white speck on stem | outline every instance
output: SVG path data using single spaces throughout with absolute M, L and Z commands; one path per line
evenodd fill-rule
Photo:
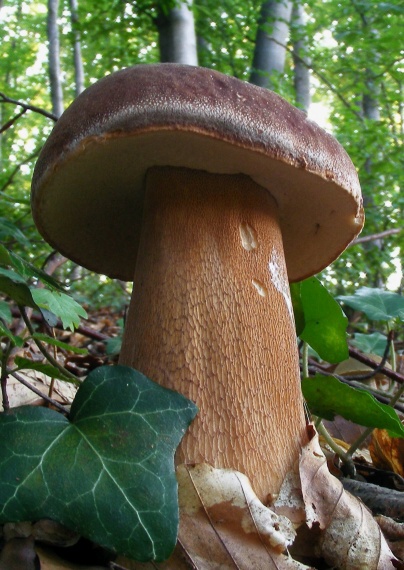
M 273 283 L 276 289 L 281 293 L 285 300 L 288 310 L 293 320 L 294 318 L 293 308 L 290 295 L 289 285 L 286 279 L 282 279 L 281 265 L 279 255 L 275 249 L 273 249 L 268 265 L 270 276 Z
M 266 287 L 261 283 L 257 280 L 253 279 L 252 282 L 253 285 L 256 289 L 260 296 L 265 297 L 267 296 L 268 292 Z
M 242 247 L 247 251 L 250 251 L 258 247 L 257 233 L 248 223 L 244 222 L 240 224 L 239 229 Z

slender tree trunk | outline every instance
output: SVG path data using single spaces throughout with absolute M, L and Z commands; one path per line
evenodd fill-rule
M 60 48 L 58 24 L 57 22 L 58 16 L 59 0 L 48 0 L 47 32 L 49 47 L 49 68 L 50 86 L 52 106 L 52 112 L 59 117 L 63 111 L 63 99 L 62 78 L 60 66 Z
M 159 37 L 160 59 L 163 62 L 172 62 L 193 65 L 198 65 L 197 50 L 197 44 L 195 31 L 194 18 L 191 2 L 184 2 L 173 8 L 167 11 L 160 7 L 158 16 L 156 21 Z
M 73 52 L 74 58 L 75 80 L 75 93 L 77 97 L 84 89 L 84 70 L 82 57 L 81 50 L 81 46 L 80 33 L 77 29 L 78 19 L 78 4 L 77 0 L 70 0 L 71 19 L 73 32 Z
M 310 65 L 311 61 L 308 55 L 308 45 L 306 31 L 306 15 L 304 7 L 300 0 L 294 0 L 292 12 L 292 23 L 291 27 L 293 47 L 294 73 L 294 84 L 296 100 L 296 104 L 307 113 L 309 109 L 311 101 L 310 86 Z
M 268 0 L 262 4 L 258 27 L 250 82 L 263 87 L 272 88 L 271 76 L 275 73 L 282 73 L 284 69 L 286 53 L 285 45 L 289 34 L 289 25 L 291 16 L 292 4 L 291 0 Z

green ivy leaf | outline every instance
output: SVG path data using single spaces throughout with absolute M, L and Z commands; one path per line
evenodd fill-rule
M 304 316 L 304 327 L 299 336 L 304 341 L 308 343 L 318 354 L 323 359 L 331 363 L 337 363 L 347 359 L 349 355 L 346 332 L 348 320 L 341 308 L 317 278 L 313 277 L 300 282 L 300 301 Z
M 195 405 L 179 394 L 159 386 L 140 373 L 128 367 L 114 366 L 95 369 L 81 385 L 71 408 L 70 421 L 51 409 L 26 406 L 14 409 L 0 415 L 0 467 L 2 475 L 0 490 L 0 522 L 50 518 L 58 521 L 100 545 L 140 561 L 154 560 L 160 561 L 169 557 L 175 545 L 178 527 L 178 510 L 177 487 L 174 466 L 174 455 L 176 448 L 197 411 Z
M 367 392 L 363 390 L 353 388 L 341 382 L 336 378 L 332 376 L 317 375 L 312 378 L 306 378 L 302 380 L 302 388 L 303 394 L 312 413 L 324 419 L 333 420 L 335 415 L 340 415 L 349 420 L 362 426 L 387 429 L 392 437 L 404 437 L 404 427 L 401 423 L 394 409 L 389 406 L 380 403 Z
M 353 345 L 361 351 L 366 354 L 375 354 L 379 356 L 383 357 L 386 347 L 387 341 L 387 337 L 381 333 L 377 332 L 369 334 L 356 333 L 353 340 L 351 341 Z
M 63 293 L 46 289 L 31 288 L 32 295 L 35 301 L 40 308 L 49 311 L 61 319 L 62 324 L 65 329 L 69 328 L 73 331 L 75 327 L 79 326 L 80 322 L 80 318 L 87 318 L 87 313 L 73 298 Z
M 396 319 L 404 321 L 404 297 L 396 293 L 376 288 L 362 287 L 356 291 L 354 295 L 338 297 L 343 303 L 356 310 L 362 311 L 371 321 L 382 321 L 387 322 Z

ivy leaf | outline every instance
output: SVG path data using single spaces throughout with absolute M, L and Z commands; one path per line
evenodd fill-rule
M 363 390 L 353 388 L 343 383 L 333 376 L 316 375 L 312 378 L 306 378 L 302 380 L 302 388 L 303 394 L 312 413 L 324 419 L 333 420 L 335 415 L 340 415 L 346 419 L 363 426 L 387 429 L 392 437 L 404 437 L 404 427 L 401 423 L 394 409 L 389 406 L 380 403 L 367 392 Z
M 396 293 L 376 288 L 362 287 L 356 291 L 354 295 L 338 297 L 343 303 L 356 310 L 362 311 L 371 321 L 382 321 L 387 322 L 396 319 L 404 321 L 404 297 Z
M 169 557 L 175 545 L 178 527 L 177 484 L 174 467 L 174 452 L 196 412 L 196 406 L 180 394 L 161 387 L 133 369 L 121 365 L 95 369 L 80 386 L 71 408 L 70 421 L 51 409 L 26 406 L 14 409 L 0 415 L 0 467 L 2 475 L 0 490 L 0 523 L 48 518 L 58 521 L 100 545 L 140 561 L 154 560 L 160 561 Z
M 349 355 L 346 332 L 348 321 L 341 308 L 317 278 L 313 277 L 300 282 L 300 301 L 304 316 L 304 328 L 300 334 L 300 338 L 309 344 L 317 353 L 321 358 L 331 363 L 337 363 L 347 359 Z
M 387 337 L 381 333 L 377 332 L 369 334 L 356 333 L 353 340 L 351 341 L 353 345 L 361 351 L 366 354 L 375 354 L 379 356 L 383 357 L 386 347 L 387 341 Z
M 65 329 L 69 328 L 73 331 L 75 327 L 78 327 L 80 323 L 80 318 L 87 318 L 87 313 L 73 298 L 63 293 L 46 289 L 31 288 L 32 295 L 36 303 L 41 309 L 45 309 L 60 318 Z

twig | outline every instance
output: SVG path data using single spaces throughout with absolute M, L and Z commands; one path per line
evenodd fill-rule
M 354 108 L 339 92 L 337 88 L 320 72 L 318 71 L 310 64 L 303 58 L 294 53 L 293 49 L 279 41 L 271 37 L 271 41 L 272 41 L 293 55 L 303 65 L 308 69 L 312 71 L 337 97 L 343 104 L 347 108 L 353 113 L 360 122 L 364 123 L 364 117 L 357 111 Z
M 11 372 L 11 375 L 16 378 L 19 382 L 25 386 L 37 395 L 66 414 L 68 414 L 68 410 L 62 405 L 56 401 L 49 397 L 34 386 L 27 381 L 17 372 Z
M 24 109 L 8 121 L 2 126 L 0 128 L 0 134 L 1 134 L 7 130 L 12 127 L 12 126 L 19 118 L 25 114 L 27 110 L 25 109 Z
M 404 228 L 396 228 L 392 229 L 386 230 L 385 231 L 378 233 L 370 235 L 358 237 L 352 242 L 351 243 L 349 247 L 351 247 L 360 243 L 370 242 L 371 241 L 375 241 L 379 239 L 383 239 L 388 236 L 398 234 L 402 232 Z
M 68 379 L 72 380 L 76 384 L 80 384 L 80 381 L 78 377 L 66 369 L 57 362 L 46 349 L 42 342 L 34 336 L 34 330 L 23 306 L 18 306 L 22 317 L 35 343 L 40 351 L 47 360 L 64 375 Z
M 75 331 L 85 336 L 94 340 L 104 342 L 110 339 L 111 337 L 103 333 L 94 330 L 84 326 L 80 324 L 75 330 Z M 40 323 L 44 322 L 43 316 L 39 314 L 33 313 L 30 320 Z M 18 310 L 14 308 L 11 308 L 12 316 L 16 318 L 20 317 L 20 314 Z M 61 320 L 58 320 L 57 324 L 53 327 L 59 329 L 64 330 Z
M 18 100 L 13 99 L 7 96 L 2 92 L 0 92 L 0 103 L 10 103 L 21 107 L 25 110 L 28 110 L 39 114 L 56 122 L 58 119 L 58 117 L 52 113 L 33 105 L 27 104 Z
M 379 368 L 379 364 L 372 359 L 366 356 L 356 349 L 349 347 L 349 355 L 362 363 L 367 365 L 373 369 Z M 404 384 L 404 375 L 389 369 L 385 367 L 381 367 L 379 371 L 389 378 L 399 383 L 400 384 Z

